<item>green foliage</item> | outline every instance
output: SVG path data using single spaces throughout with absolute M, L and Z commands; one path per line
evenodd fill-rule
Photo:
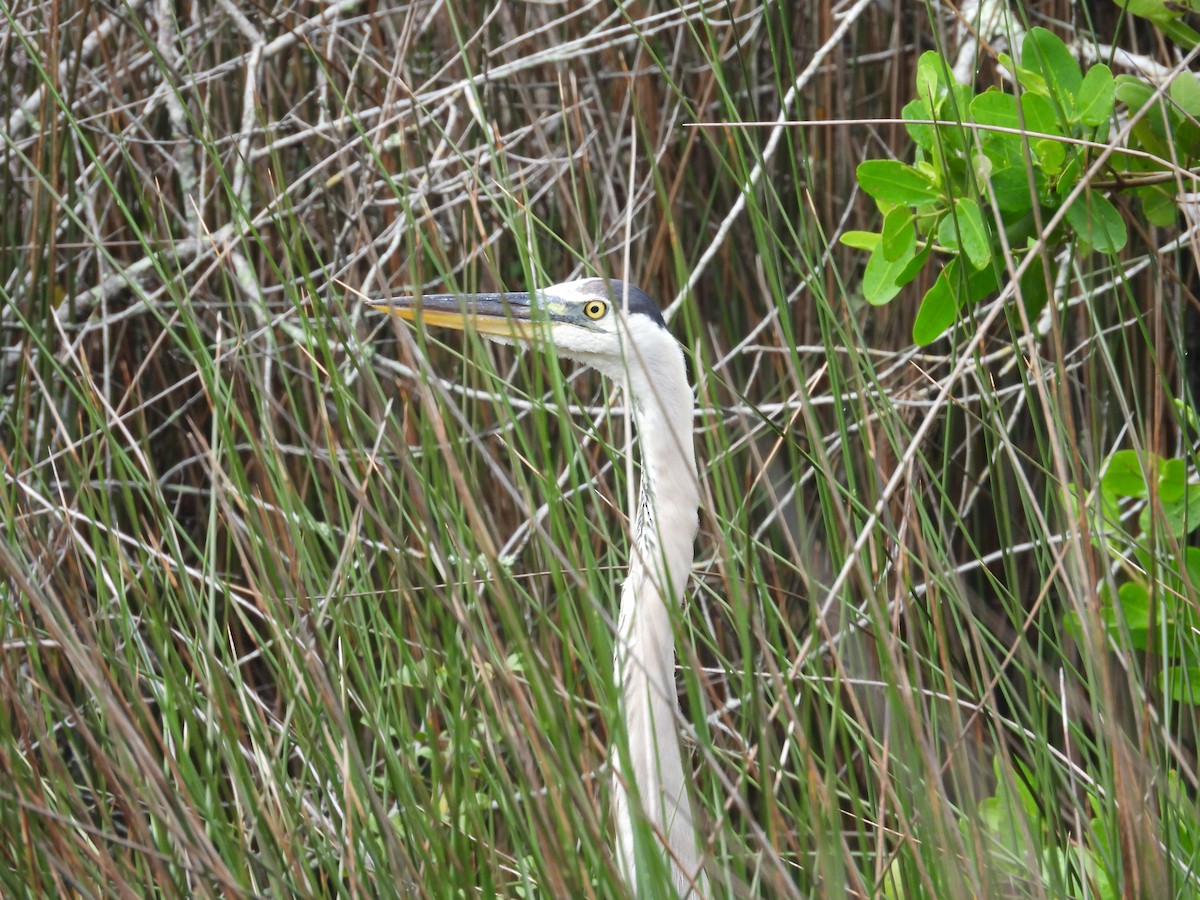
M 1124 449 L 1111 455 L 1101 477 L 1096 499 L 1088 511 L 1089 527 L 1096 545 L 1118 564 L 1127 577 L 1114 591 L 1108 584 L 1101 590 L 1101 611 L 1108 635 L 1116 644 L 1159 655 L 1158 685 L 1163 694 L 1180 703 L 1200 706 L 1200 654 L 1190 636 L 1200 632 L 1200 547 L 1185 546 L 1183 540 L 1200 526 L 1200 475 L 1184 460 Z M 1121 526 L 1121 509 L 1131 501 L 1142 503 L 1135 533 L 1131 534 Z M 1067 624 L 1077 637 L 1082 637 L 1078 617 L 1072 614 Z
M 887 304 L 931 262 L 941 268 L 923 299 L 913 327 L 913 341 L 926 345 L 950 329 L 962 311 L 994 293 L 1002 283 L 1006 245 L 1016 265 L 1038 270 L 1036 278 L 1021 279 L 1018 292 L 1028 316 L 1036 316 L 1048 298 L 1040 254 L 1072 240 L 1099 253 L 1117 253 L 1127 244 L 1127 229 L 1113 201 L 1084 181 L 1108 128 L 1120 91 L 1111 71 L 1101 63 L 1085 72 L 1062 40 L 1043 28 L 1033 28 L 1023 39 L 1020 65 L 1002 55 L 1001 62 L 1014 73 L 1020 90 L 1015 95 L 992 89 L 979 93 L 950 79 L 948 62 L 933 50 L 922 55 L 916 73 L 916 97 L 902 111 L 916 149 L 915 161 L 868 160 L 856 172 L 860 187 L 875 200 L 885 220 L 879 241 L 868 244 L 861 235 L 844 239 L 849 245 L 871 250 L 862 287 L 865 298 L 874 305 Z M 1152 188 L 1143 199 L 1161 217 L 1175 210 L 1161 190 Z M 1038 230 L 1063 207 L 1064 225 L 1045 235 Z
M 1064 845 L 1045 840 L 1033 828 L 1043 815 L 1030 785 L 1038 783 L 1035 774 L 1022 762 L 1014 761 L 1012 770 L 1007 770 L 997 758 L 993 763 L 993 773 L 996 783 L 995 794 L 980 801 L 977 816 L 972 820 L 961 820 L 959 826 L 966 842 L 971 843 L 971 829 L 976 827 L 987 841 L 986 849 L 997 867 L 1006 874 L 1011 883 L 1036 882 L 1031 895 L 1042 894 L 1047 887 L 1088 884 L 1086 896 L 1102 900 L 1114 900 L 1121 896 L 1093 849 L 1078 845 Z M 1093 822 L 1093 833 L 1102 833 L 1097 823 Z
M 1200 10 L 1200 5 L 1193 0 L 1182 2 L 1175 0 L 1116 0 L 1117 4 L 1132 14 L 1148 20 L 1185 50 L 1193 49 L 1200 41 L 1200 35 L 1183 20 Z
M 1115 80 L 1115 98 L 1127 107 L 1133 123 L 1130 139 L 1131 145 L 1147 152 L 1150 156 L 1123 156 L 1118 160 L 1120 177 L 1129 187 L 1130 193 L 1140 201 L 1142 213 L 1154 225 L 1172 225 L 1176 217 L 1174 198 L 1180 170 L 1194 168 L 1200 160 L 1200 126 L 1195 119 L 1200 113 L 1200 82 L 1192 72 L 1181 72 L 1171 82 L 1166 92 L 1132 76 L 1122 75 Z

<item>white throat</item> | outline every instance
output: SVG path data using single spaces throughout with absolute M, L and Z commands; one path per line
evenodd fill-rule
M 634 516 L 631 566 L 622 590 L 615 664 L 629 744 L 628 755 L 618 748 L 614 758 L 618 781 L 614 806 L 619 833 L 618 861 L 635 894 L 648 895 L 639 884 L 631 796 L 639 797 L 642 816 L 652 832 L 666 838 L 673 884 L 680 897 L 705 897 L 709 894 L 700 859 L 679 744 L 674 642 L 670 605 L 680 603 L 692 567 L 698 522 L 699 493 L 692 438 L 693 400 L 680 347 L 663 331 L 670 348 L 656 344 L 654 354 L 631 360 L 622 379 L 632 400 L 641 455 L 642 476 L 637 510 Z

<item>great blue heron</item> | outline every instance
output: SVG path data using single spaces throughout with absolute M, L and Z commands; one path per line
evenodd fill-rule
M 443 295 L 368 301 L 374 308 L 427 325 L 473 330 L 503 344 L 551 342 L 559 355 L 591 366 L 623 386 L 631 401 L 641 450 L 642 475 L 628 575 L 622 587 L 614 670 L 628 751 L 614 751 L 614 813 L 618 830 L 617 855 L 622 874 L 636 894 L 651 895 L 639 875 L 631 797 L 639 797 L 644 819 L 665 844 L 673 885 L 681 898 L 708 897 L 677 735 L 678 702 L 674 674 L 674 640 L 668 605 L 680 600 L 693 562 L 693 546 L 698 527 L 699 492 L 691 431 L 694 405 L 681 347 L 668 330 L 659 308 L 642 290 L 622 282 L 591 278 L 559 284 L 530 293 Z

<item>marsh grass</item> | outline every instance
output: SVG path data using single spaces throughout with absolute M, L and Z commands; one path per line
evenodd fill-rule
M 380 6 L 349 1 L 322 6 L 5 4 L 0 22 L 3 140 L 0 572 L 0 889 L 5 895 L 618 896 L 607 791 L 613 624 L 628 543 L 629 443 L 623 396 L 596 377 L 542 353 L 515 353 L 466 336 L 415 333 L 366 313 L 357 295 L 524 286 L 596 272 L 628 277 L 665 302 L 692 366 L 704 509 L 691 590 L 677 623 L 685 735 L 714 884 L 727 896 L 1060 897 L 1194 895 L 1197 844 L 1194 707 L 1163 696 L 1160 654 L 1138 652 L 1104 626 L 1096 596 L 1140 561 L 1097 542 L 1079 511 L 1114 448 L 1191 456 L 1173 397 L 1187 397 L 1186 326 L 1193 249 L 1158 250 L 1179 235 L 1143 229 L 1124 259 L 1080 259 L 1067 272 L 1048 331 L 1029 337 L 1015 317 L 985 306 L 950 340 L 915 350 L 908 335 L 921 284 L 886 308 L 867 309 L 856 286 L 864 259 L 835 241 L 841 231 L 878 225 L 852 179 L 860 159 L 908 152 L 898 118 L 919 52 L 957 32 L 917 7 L 900 20 L 877 4 L 645 4 L 633 7 L 450 3 Z M 830 127 L 742 127 L 775 119 L 843 121 Z M 1178 629 L 1175 650 L 1196 660 L 1196 635 Z M 1048 2 L 1034 12 L 1063 23 L 1074 7 Z

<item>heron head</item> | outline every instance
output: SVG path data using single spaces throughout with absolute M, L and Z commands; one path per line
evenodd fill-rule
M 595 277 L 557 284 L 534 292 L 463 295 L 442 294 L 367 301 L 371 307 L 424 325 L 474 331 L 494 341 L 510 344 L 552 344 L 559 355 L 582 362 L 621 382 L 633 368 L 655 370 L 664 351 L 679 355 L 678 343 L 670 336 L 658 305 L 639 288 L 623 282 Z

